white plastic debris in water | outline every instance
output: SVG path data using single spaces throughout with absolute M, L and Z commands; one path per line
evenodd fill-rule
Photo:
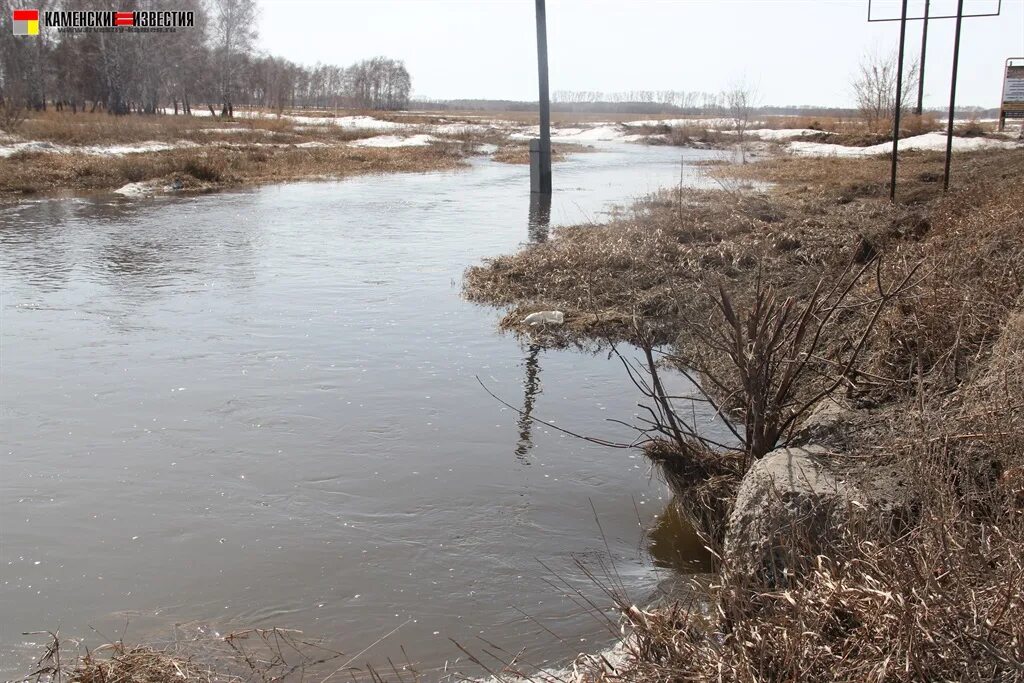
M 564 324 L 564 313 L 560 311 L 540 311 L 528 315 L 523 319 L 522 323 L 531 326 L 535 326 L 539 324 L 552 324 L 559 325 Z

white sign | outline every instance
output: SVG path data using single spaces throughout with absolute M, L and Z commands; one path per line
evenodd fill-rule
M 1014 65 L 1008 64 L 1005 74 L 1001 109 L 1002 113 L 1001 118 L 1024 118 L 1024 64 Z

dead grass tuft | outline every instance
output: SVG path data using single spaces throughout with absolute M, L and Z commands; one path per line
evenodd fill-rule
M 335 673 L 342 670 L 354 681 L 357 676 L 374 680 L 372 669 L 353 665 L 355 658 L 344 659 L 344 654 L 326 647 L 321 642 L 307 639 L 300 631 L 274 628 L 236 631 L 222 637 L 202 628 L 186 631 L 176 627 L 175 642 L 169 646 L 129 645 L 120 640 L 91 649 L 79 647 L 78 643 L 61 638 L 58 632 L 48 632 L 49 641 L 35 668 L 24 680 L 39 683 L 247 683 L 272 683 L 285 680 L 302 680 L 312 672 L 321 673 L 332 669 L 340 658 L 344 663 Z M 417 672 L 409 670 L 415 681 Z

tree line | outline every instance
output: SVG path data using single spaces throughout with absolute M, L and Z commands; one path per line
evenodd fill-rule
M 42 26 L 38 36 L 16 36 L 0 30 L 0 105 L 10 108 L 106 111 L 112 114 L 155 113 L 166 108 L 187 115 L 197 106 L 223 116 L 232 116 L 236 104 L 280 111 L 287 108 L 331 108 L 400 109 L 408 106 L 412 80 L 403 62 L 379 56 L 348 66 L 318 64 L 310 68 L 257 50 L 257 9 L 255 0 L 176 0 L 174 10 L 194 11 L 195 25 L 170 32 L 62 32 Z M 36 0 L 41 18 L 47 10 L 144 11 L 163 9 L 158 0 Z M 20 0 L 0 0 L 0 14 L 10 17 Z

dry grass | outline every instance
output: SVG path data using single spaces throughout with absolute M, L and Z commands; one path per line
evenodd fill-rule
M 863 125 L 857 117 L 817 116 L 769 116 L 762 119 L 763 125 L 759 122 L 756 127 L 761 127 L 773 129 L 806 129 L 833 132 L 844 132 L 861 129 Z
M 290 146 L 257 147 L 244 145 L 186 148 L 108 158 L 96 155 L 72 154 L 19 153 L 0 161 L 0 197 L 52 192 L 60 190 L 89 191 L 113 189 L 129 183 L 146 181 L 181 182 L 186 189 L 213 189 L 240 185 L 314 178 L 334 178 L 375 173 L 418 172 L 455 168 L 464 162 L 461 152 L 447 145 L 392 148 L 361 148 L 341 146 L 310 148 Z
M 919 377 L 929 386 L 953 390 L 991 345 L 1024 283 L 1024 188 L 1016 180 L 1024 170 L 1024 155 L 1014 151 L 959 156 L 953 193 L 941 194 L 940 155 L 908 155 L 903 171 L 910 176 L 900 193 L 908 203 L 888 203 L 884 159 L 779 159 L 761 164 L 715 167 L 715 171 L 777 181 L 770 194 L 735 191 L 674 191 L 651 197 L 607 225 L 560 228 L 552 240 L 467 270 L 464 290 L 471 300 L 511 308 L 502 325 L 518 332 L 524 312 L 553 308 L 566 312 L 565 336 L 634 341 L 638 318 L 656 343 L 675 342 L 687 357 L 694 330 L 714 308 L 714 295 L 721 286 L 743 306 L 761 280 L 782 295 L 806 299 L 820 280 L 831 282 L 851 263 L 883 258 L 882 281 L 899 281 L 911 265 L 922 261 L 921 275 L 902 302 L 883 312 L 865 350 L 865 362 L 846 389 L 859 400 L 880 401 L 915 390 Z M 874 281 L 853 289 L 854 304 L 839 317 L 823 347 L 831 353 L 855 342 L 867 321 Z
M 275 683 L 279 681 L 328 680 L 370 681 L 383 683 L 385 679 L 368 663 L 361 661 L 364 651 L 355 656 L 349 656 L 325 646 L 323 642 L 309 639 L 300 631 L 276 628 L 239 630 L 222 636 L 202 627 L 188 629 L 176 625 L 174 642 L 165 646 L 129 645 L 119 640 L 90 649 L 77 642 L 63 638 L 56 632 L 25 635 L 47 635 L 50 639 L 33 670 L 23 680 L 42 683 Z M 410 662 L 397 665 L 387 660 L 397 683 L 423 680 Z
M 874 436 L 874 444 L 886 449 L 909 484 L 916 522 L 897 534 L 878 533 L 873 511 L 857 512 L 844 523 L 813 539 L 793 534 L 779 535 L 790 559 L 788 586 L 784 590 L 749 572 L 734 572 L 727 564 L 711 587 L 701 586 L 709 603 L 699 610 L 689 603 L 674 603 L 646 611 L 620 601 L 627 635 L 620 646 L 624 659 L 613 667 L 596 658 L 581 659 L 581 680 L 590 681 L 878 681 L 1024 681 L 1024 467 L 1024 347 L 1021 342 L 1024 314 L 1018 306 L 1003 326 L 989 361 L 977 364 L 973 378 L 953 395 L 923 394 L 892 413 L 888 432 Z
M 682 352 L 703 346 L 710 367 L 755 357 L 760 336 L 752 335 L 745 354 L 729 359 L 729 337 L 694 333 L 694 329 L 715 330 L 713 292 L 721 285 L 735 300 L 752 304 L 763 286 L 806 303 L 818 281 L 834 282 L 849 264 L 879 263 L 878 283 L 898 282 L 914 264 L 922 264 L 893 305 L 880 310 L 876 281 L 858 283 L 826 329 L 815 357 L 826 369 L 803 378 L 796 394 L 808 397 L 839 377 L 848 403 L 876 408 L 845 446 L 866 467 L 884 467 L 908 485 L 906 528 L 894 533 L 870 508 L 815 540 L 789 535 L 785 556 L 793 559 L 786 591 L 725 565 L 707 593 L 705 609 L 679 603 L 644 611 L 625 601 L 619 605 L 627 629 L 617 664 L 593 656 L 577 661 L 577 681 L 1024 681 L 1024 363 L 1024 212 L 1024 153 L 1012 151 L 957 156 L 953 191 L 942 195 L 940 155 L 906 155 L 901 204 L 887 202 L 885 159 L 777 159 L 764 164 L 716 167 L 716 172 L 779 183 L 765 194 L 737 191 L 663 192 L 606 225 L 561 229 L 552 240 L 468 271 L 466 293 L 476 300 L 526 310 L 543 307 L 565 310 L 568 336 L 637 340 L 641 327 Z M 665 440 L 648 445 L 645 451 L 689 502 L 688 516 L 713 536 L 743 473 L 724 452 L 681 449 Z M 828 370 L 829 360 L 857 345 L 864 336 L 866 352 L 854 368 Z M 752 419 L 748 409 L 730 414 L 740 426 Z M 717 393 L 731 393 L 728 379 Z M 505 319 L 516 330 L 514 312 Z
M 356 131 L 338 128 L 301 126 L 284 119 L 240 119 L 224 121 L 210 117 L 193 116 L 153 115 L 111 116 L 104 113 L 72 113 L 48 111 L 35 113 L 25 120 L 18 132 L 22 138 L 71 145 L 110 145 L 140 143 L 149 141 L 168 142 L 190 141 L 195 142 L 221 141 L 239 143 L 265 143 L 269 142 L 294 143 L 331 138 L 340 134 L 343 140 L 351 140 L 370 135 L 373 131 Z
M 655 145 L 666 145 L 716 149 L 729 147 L 736 143 L 736 137 L 717 129 L 710 128 L 705 124 L 656 124 L 630 127 L 630 133 L 647 136 L 645 143 Z
M 444 136 L 431 146 L 398 148 L 352 148 L 346 143 L 381 134 L 379 130 L 300 124 L 285 117 L 241 118 L 226 121 L 211 117 L 162 115 L 113 117 L 108 115 L 49 111 L 30 115 L 17 130 L 21 139 L 47 142 L 72 148 L 59 153 L 21 152 L 0 160 L 0 198 L 39 193 L 114 189 L 130 182 L 153 181 L 177 182 L 187 189 L 209 189 L 244 184 L 327 177 L 334 178 L 367 173 L 414 172 L 453 168 L 466 157 L 478 153 L 480 143 L 506 143 L 507 135 L 497 132 L 466 132 Z M 148 142 L 178 145 L 173 150 L 115 155 L 89 154 L 75 147 L 129 145 Z M 403 136 L 431 132 L 427 125 L 441 122 L 435 117 L 345 111 L 337 116 L 370 115 L 414 125 L 402 129 Z M 333 112 L 299 112 L 331 119 Z M 560 152 L 578 151 L 564 146 Z
M 502 145 L 492 154 L 491 158 L 501 163 L 514 164 L 530 164 L 529 144 L 525 141 L 521 142 L 510 142 Z M 582 145 L 557 143 L 552 145 L 552 162 L 565 161 L 569 154 L 585 152 L 591 149 Z
M 637 316 L 660 329 L 659 341 L 672 341 L 684 327 L 682 302 L 716 289 L 718 284 L 752 283 L 759 270 L 777 274 L 783 289 L 814 284 L 827 267 L 847 263 L 858 248 L 860 234 L 910 219 L 916 209 L 871 200 L 884 195 L 883 168 L 874 176 L 869 169 L 860 171 L 866 181 L 832 189 L 827 183 L 844 172 L 833 160 L 809 160 L 811 176 L 816 168 L 825 169 L 820 189 L 780 188 L 770 196 L 754 192 L 679 189 L 661 192 L 638 203 L 607 224 L 557 228 L 552 239 L 511 255 L 497 257 L 466 272 L 465 292 L 472 301 L 513 308 L 505 324 L 512 329 L 525 311 L 556 308 L 566 312 L 568 325 L 575 333 L 626 340 L 630 332 L 625 323 Z M 716 172 L 764 173 L 774 180 L 784 172 L 799 173 L 799 160 L 784 160 L 771 167 L 756 165 L 715 167 Z M 934 158 L 927 168 L 942 168 Z

